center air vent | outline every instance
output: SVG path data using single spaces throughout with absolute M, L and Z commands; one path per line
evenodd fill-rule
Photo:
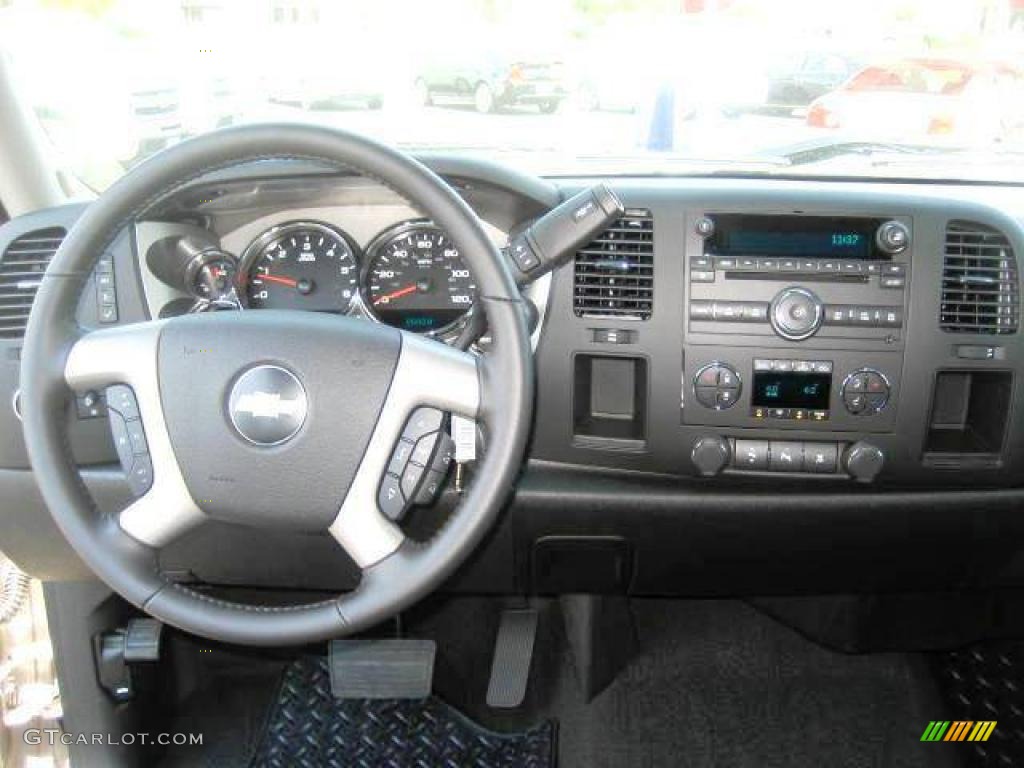
M 0 339 L 18 339 L 23 337 L 32 305 L 43 275 L 53 255 L 61 243 L 66 233 L 63 228 L 51 228 L 30 232 L 12 241 L 0 258 Z
M 611 226 L 599 237 L 577 253 L 575 261 L 574 292 L 574 311 L 578 317 L 609 317 L 648 320 L 653 312 L 653 231 L 654 223 L 650 210 L 628 209 L 625 216 Z
M 1019 320 L 1019 285 L 1017 264 L 1010 243 L 1003 234 L 986 226 L 970 222 L 956 221 L 949 224 L 946 231 L 940 314 L 940 327 L 947 332 L 989 334 L 1011 334 L 1017 332 Z

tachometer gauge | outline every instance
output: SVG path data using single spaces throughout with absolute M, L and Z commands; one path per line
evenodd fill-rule
M 296 309 L 345 313 L 358 292 L 359 274 L 354 247 L 343 233 L 319 223 L 295 222 L 271 229 L 252 244 L 245 255 L 243 284 L 245 301 L 250 308 Z
M 382 322 L 406 330 L 423 333 L 444 331 L 461 319 L 472 306 L 476 292 L 476 285 L 456 246 L 444 231 L 428 223 L 412 223 L 400 226 L 383 234 L 370 249 L 364 282 L 365 302 L 369 311 Z

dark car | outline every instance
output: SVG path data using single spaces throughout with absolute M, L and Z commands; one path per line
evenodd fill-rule
M 490 50 L 483 52 L 462 49 L 439 52 L 437 57 L 424 62 L 415 83 L 417 100 L 424 105 L 460 105 L 471 106 L 481 113 L 490 113 L 503 108 L 530 105 L 536 106 L 543 113 L 554 113 L 568 94 L 564 64 L 556 57 L 541 57 L 534 53 L 526 56 L 510 51 Z
M 855 56 L 842 53 L 825 51 L 813 51 L 785 57 L 776 65 L 767 69 L 762 89 L 763 101 L 733 105 L 727 110 L 733 114 L 748 113 L 783 115 L 802 114 L 814 100 L 840 86 L 861 68 L 862 64 Z

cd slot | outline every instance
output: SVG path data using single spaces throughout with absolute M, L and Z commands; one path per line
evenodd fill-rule
M 764 272 L 733 270 L 724 272 L 725 279 L 744 280 L 758 280 L 762 281 L 768 279 L 788 280 L 794 278 L 798 278 L 803 282 L 817 282 L 840 283 L 859 284 L 863 285 L 869 283 L 869 277 L 865 275 L 815 272 L 803 272 L 797 271 L 776 273 L 778 278 L 767 278 Z

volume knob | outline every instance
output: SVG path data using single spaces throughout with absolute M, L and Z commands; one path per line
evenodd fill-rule
M 879 227 L 876 234 L 876 242 L 880 249 L 887 254 L 894 255 L 902 252 L 909 246 L 911 237 L 909 228 L 900 221 L 893 220 L 886 222 Z
M 779 336 L 794 341 L 806 339 L 816 333 L 822 322 L 822 304 L 819 298 L 809 290 L 798 287 L 790 287 L 777 294 L 770 306 L 769 316 L 772 327 Z

